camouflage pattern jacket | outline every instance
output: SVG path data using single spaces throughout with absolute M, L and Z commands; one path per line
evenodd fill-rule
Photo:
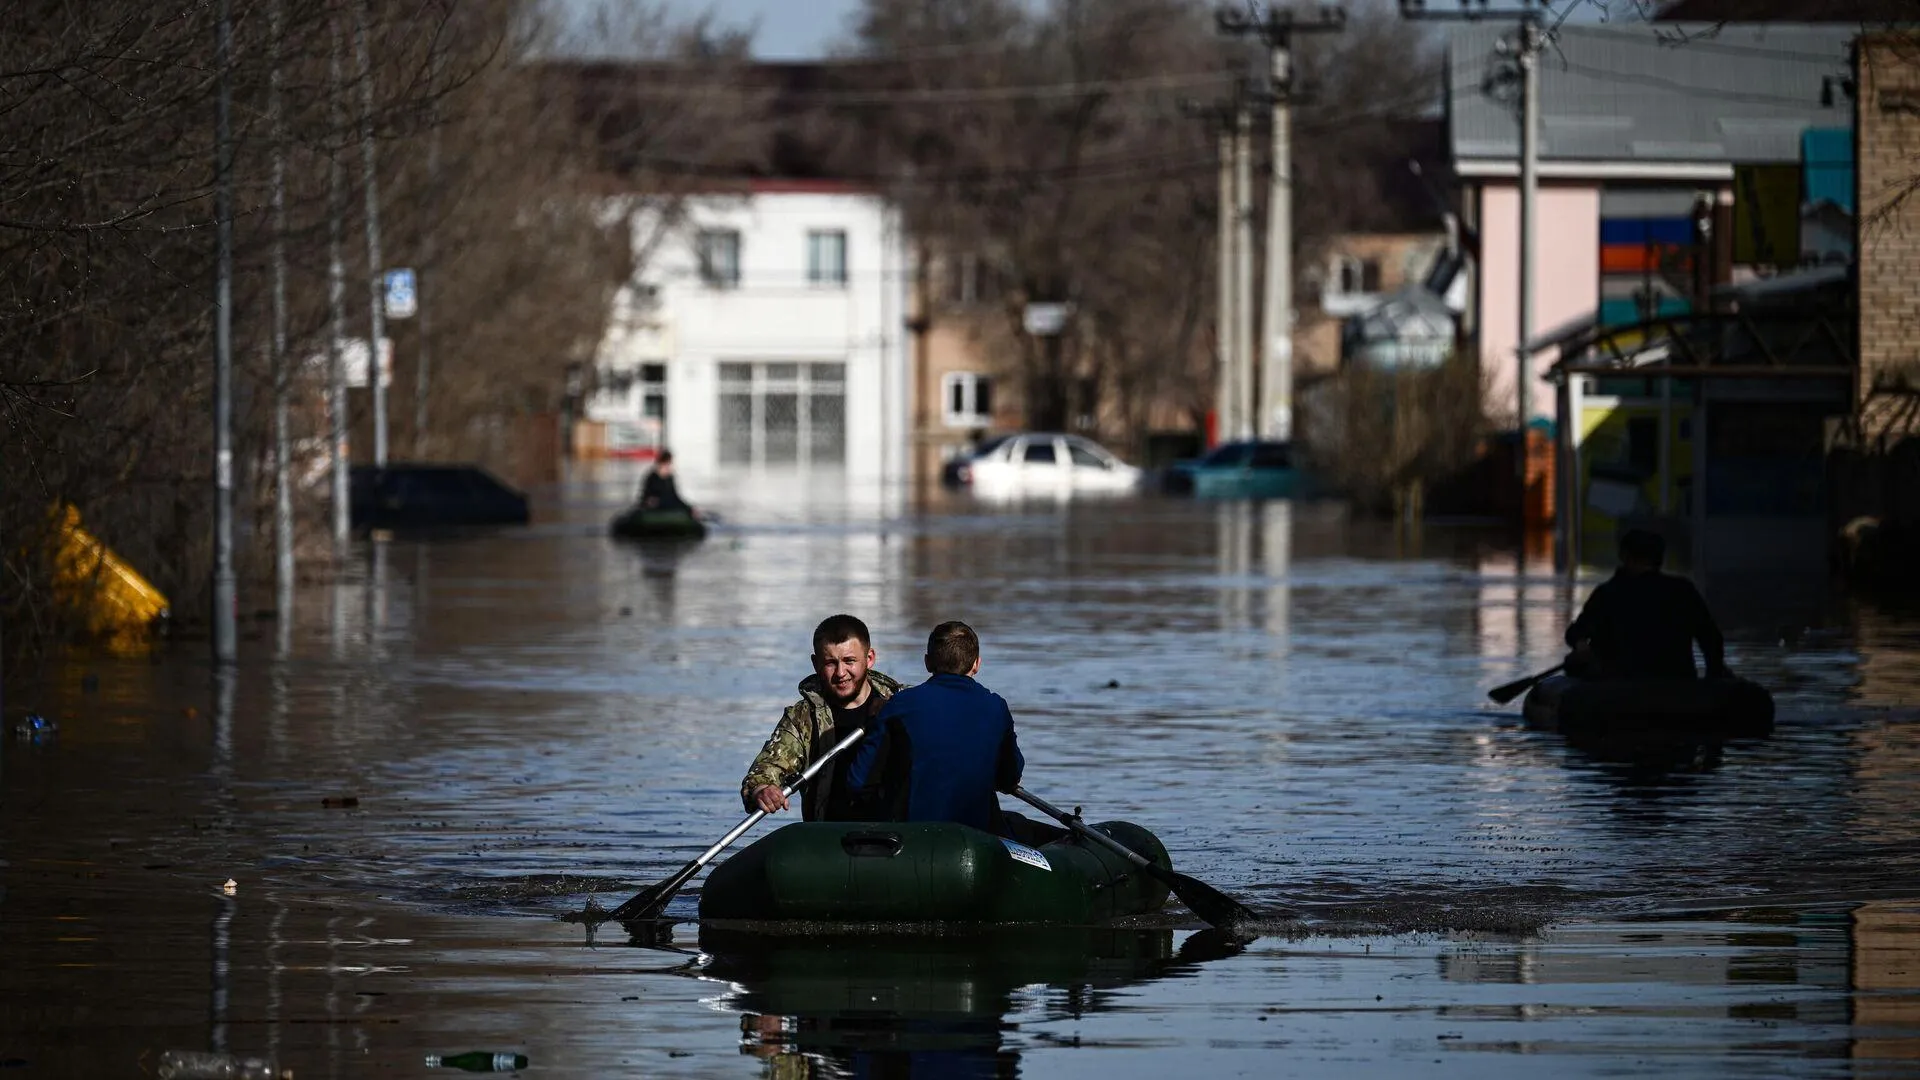
M 741 789 L 743 804 L 748 813 L 758 808 L 753 793 L 767 784 L 782 787 L 838 741 L 833 711 L 824 693 L 824 684 L 817 674 L 811 674 L 799 684 L 800 700 L 788 707 L 742 780 Z M 826 767 L 801 789 L 803 819 L 818 820 L 830 801 L 835 769 Z M 877 670 L 868 671 L 871 692 L 883 701 L 901 689 L 901 684 Z

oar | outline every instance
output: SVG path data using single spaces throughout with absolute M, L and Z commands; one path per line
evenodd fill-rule
M 756 810 L 695 859 L 667 879 L 644 890 L 608 914 L 605 921 L 640 921 L 656 918 L 676 893 L 688 883 L 702 868 L 767 815 L 765 810 Z M 783 789 L 783 796 L 791 797 L 833 758 L 860 739 L 865 733 L 864 729 L 855 729 L 818 759 Z
M 1489 698 L 1499 704 L 1505 704 L 1524 693 L 1539 682 L 1561 671 L 1565 666 L 1564 662 L 1540 673 L 1495 688 L 1487 693 Z
M 1262 918 L 1259 913 L 1203 882 L 1154 863 L 1110 837 L 1088 827 L 1077 815 L 1070 815 L 1016 785 L 1013 794 L 1061 823 L 1078 836 L 1100 844 L 1121 855 L 1150 876 L 1163 883 L 1199 917 L 1210 924 L 1224 928 L 1256 921 Z

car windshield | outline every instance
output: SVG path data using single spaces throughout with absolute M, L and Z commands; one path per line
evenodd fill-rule
M 1014 436 L 1008 435 L 1001 435 L 986 440 L 971 449 L 967 454 L 971 457 L 985 457 L 1007 443 Z
M 1201 464 L 1211 466 L 1237 465 L 1245 461 L 1250 451 L 1250 444 L 1242 443 L 1230 443 L 1219 447 L 1201 459 Z

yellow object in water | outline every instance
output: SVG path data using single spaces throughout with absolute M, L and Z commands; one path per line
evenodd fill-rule
M 62 606 L 81 615 L 87 635 L 115 653 L 139 653 L 150 647 L 156 623 L 170 615 L 167 598 L 140 574 L 81 526 L 79 511 L 70 505 L 59 508 L 60 522 L 54 561 L 55 596 Z

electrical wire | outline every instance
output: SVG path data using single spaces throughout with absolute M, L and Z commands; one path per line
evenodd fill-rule
M 622 97 L 675 99 L 733 96 L 774 99 L 799 105 L 891 105 L 913 103 L 956 103 L 1050 99 L 1202 88 L 1232 84 L 1242 77 L 1240 72 L 1215 70 L 1154 75 L 1120 79 L 997 87 L 968 87 L 890 90 L 830 91 L 787 90 L 778 86 L 723 83 L 700 85 L 630 85 L 619 90 Z

